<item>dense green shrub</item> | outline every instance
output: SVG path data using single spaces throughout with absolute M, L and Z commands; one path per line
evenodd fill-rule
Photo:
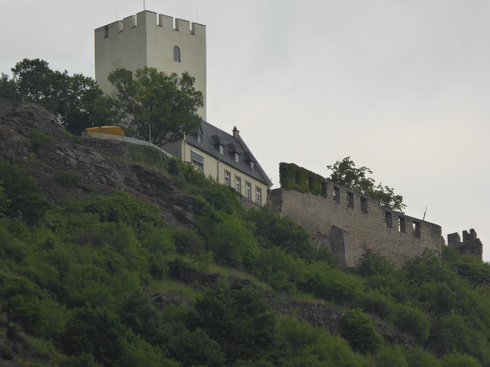
M 339 269 L 333 268 L 325 263 L 317 262 L 307 266 L 305 274 L 305 281 L 298 285 L 301 290 L 311 293 L 320 298 L 338 303 L 348 305 L 356 304 L 359 300 L 359 298 L 363 291 L 363 283 L 362 279 L 354 275 L 346 273 Z
M 377 332 L 373 321 L 365 314 L 359 310 L 352 310 L 345 313 L 340 322 L 340 328 L 341 336 L 348 341 L 353 349 L 363 353 L 370 353 L 375 352 L 382 346 L 383 342 L 382 338 Z
M 260 293 L 252 287 L 246 287 L 241 289 L 234 289 L 220 288 L 214 291 L 207 292 L 203 298 L 197 301 L 195 306 L 196 314 L 193 324 L 205 330 L 208 335 L 221 344 L 228 363 L 238 359 L 251 360 L 259 359 L 262 353 L 273 348 L 274 320 L 272 315 L 263 301 Z
M 181 254 L 198 255 L 204 252 L 206 244 L 204 240 L 193 228 L 189 227 L 182 227 L 175 230 L 174 236 L 177 252 Z
M 250 210 L 245 214 L 245 218 L 254 224 L 254 233 L 263 247 L 270 248 L 274 246 L 282 248 L 288 253 L 300 258 L 310 261 L 315 257 L 315 250 L 309 239 L 309 234 L 305 229 L 286 217 L 280 216 L 268 207 Z
M 139 233 L 141 233 L 150 226 L 160 227 L 164 225 L 164 221 L 160 216 L 158 206 L 146 203 L 139 199 L 135 196 L 124 192 L 117 192 L 113 194 L 105 196 L 95 196 L 86 206 L 85 211 L 89 213 L 93 213 L 98 215 L 101 221 L 108 222 L 122 222 L 132 227 Z
M 250 268 L 252 262 L 258 251 L 258 245 L 256 240 L 252 233 L 239 218 L 233 216 L 229 216 L 215 226 L 214 231 L 208 241 L 210 250 L 214 251 L 217 262 L 226 265 Z
M 305 263 L 300 259 L 296 259 L 290 255 L 286 254 L 281 248 L 273 247 L 270 249 L 264 249 L 258 252 L 254 259 L 252 261 L 252 270 L 255 275 L 262 280 L 268 283 L 274 288 L 281 291 L 291 292 L 296 290 L 296 285 L 304 280 L 306 269 Z
M 466 354 L 462 354 L 454 352 L 445 356 L 441 361 L 441 367 L 482 367 L 482 364 L 478 362 L 475 358 Z
M 430 323 L 428 315 L 421 311 L 412 307 L 403 305 L 398 305 L 395 310 L 394 323 L 396 327 L 400 332 L 408 334 L 412 336 L 418 343 L 422 344 L 429 338 Z
M 53 140 L 53 138 L 39 130 L 35 129 L 30 132 L 29 137 L 29 150 L 32 152 L 37 153 L 41 148 L 50 144 Z
M 30 224 L 34 224 L 40 221 L 46 212 L 50 207 L 50 203 L 45 199 L 44 194 L 35 180 L 22 168 L 6 160 L 0 159 L 0 176 L 2 181 L 3 193 L 3 212 L 11 217 L 21 217 Z M 9 198 L 7 202 L 5 198 Z
M 66 188 L 71 188 L 78 187 L 78 186 L 80 182 L 80 175 L 77 171 L 71 170 L 67 170 L 62 172 L 58 175 L 58 179 L 61 185 Z
M 282 162 L 279 166 L 280 182 L 281 187 L 290 190 L 294 190 L 305 193 L 311 193 L 315 195 L 322 195 L 322 183 L 326 180 L 322 176 L 291 163 L 286 163 Z

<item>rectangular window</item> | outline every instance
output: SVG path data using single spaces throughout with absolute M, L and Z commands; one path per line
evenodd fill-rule
M 219 150 L 220 154 L 224 154 L 224 149 L 222 145 L 219 145 Z
M 256 204 L 261 205 L 262 205 L 261 196 L 262 198 L 261 192 L 261 188 L 257 187 L 256 188 L 255 192 L 256 196 L 255 200 Z
M 392 228 L 392 213 L 387 211 L 385 213 L 385 224 L 387 228 Z
M 204 164 L 204 157 L 200 155 L 193 151 L 192 152 L 192 164 L 196 167 L 199 172 L 203 173 L 204 169 L 203 170 Z
M 413 235 L 418 238 L 420 238 L 421 234 L 421 231 L 420 222 L 415 222 L 414 220 L 413 225 Z
M 231 176 L 230 172 L 226 171 L 225 170 L 224 175 L 225 185 L 230 186 L 231 186 Z
M 339 203 L 340 203 L 340 189 L 338 187 L 334 187 L 333 196 L 333 198 L 334 202 Z
M 350 208 L 354 208 L 354 194 L 349 192 L 347 194 L 347 207 Z
M 247 199 L 251 200 L 251 188 L 252 188 L 250 183 L 248 182 L 246 182 L 245 185 L 245 195 Z
M 398 226 L 399 232 L 404 233 L 406 232 L 406 228 L 405 219 L 404 217 L 399 217 L 398 220 Z
M 235 177 L 235 190 L 239 193 L 241 193 L 241 178 L 236 176 Z
M 327 195 L 327 184 L 324 180 L 322 183 L 322 194 L 321 192 L 322 197 L 325 197 L 326 199 Z
M 367 198 L 363 197 L 361 197 L 361 212 L 367 214 L 368 212 L 368 202 Z
M 239 163 L 239 154 L 237 153 L 235 153 L 235 161 Z
M 250 161 L 250 166 L 253 171 L 255 171 L 255 163 L 252 161 Z

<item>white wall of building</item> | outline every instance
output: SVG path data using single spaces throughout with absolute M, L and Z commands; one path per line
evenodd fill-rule
M 134 71 L 145 66 L 152 67 L 164 72 L 181 74 L 186 71 L 195 78 L 195 88 L 203 93 L 205 102 L 203 108 L 198 111 L 201 117 L 206 121 L 206 26 L 148 11 L 144 11 L 137 14 L 95 29 L 95 73 L 96 79 L 104 93 L 110 93 L 113 89 L 107 78 L 110 72 L 121 67 Z M 174 61 L 174 45 L 180 49 L 180 62 Z

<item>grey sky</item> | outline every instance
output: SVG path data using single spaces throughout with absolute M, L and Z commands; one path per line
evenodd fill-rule
M 352 0 L 206 0 L 146 0 L 146 9 L 207 25 L 208 87 L 208 121 L 229 132 L 236 124 L 244 139 L 278 187 L 278 163 L 291 162 L 327 176 L 326 166 L 349 155 L 359 165 L 372 168 L 376 180 L 392 187 L 406 199 L 408 215 L 421 218 L 427 206 L 426 220 L 442 225 L 444 235 L 474 227 L 485 246 L 484 259 L 490 261 L 490 143 L 490 89 L 490 2 L 483 0 L 466 1 L 454 0 Z M 0 24 L 1 44 L 0 71 L 7 72 L 22 58 L 42 58 L 50 63 L 51 68 L 93 76 L 93 29 L 143 10 L 143 0 L 88 0 L 77 2 L 54 0 L 0 0 L 0 11 L 4 15 Z

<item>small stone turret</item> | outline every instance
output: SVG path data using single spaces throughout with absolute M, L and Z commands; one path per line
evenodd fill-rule
M 483 247 L 482 243 L 478 237 L 476 232 L 474 229 L 470 229 L 470 231 L 463 231 L 463 241 L 458 233 L 453 233 L 448 235 L 448 246 L 457 249 L 461 254 L 466 255 L 474 255 L 478 256 L 482 258 L 483 251 Z

